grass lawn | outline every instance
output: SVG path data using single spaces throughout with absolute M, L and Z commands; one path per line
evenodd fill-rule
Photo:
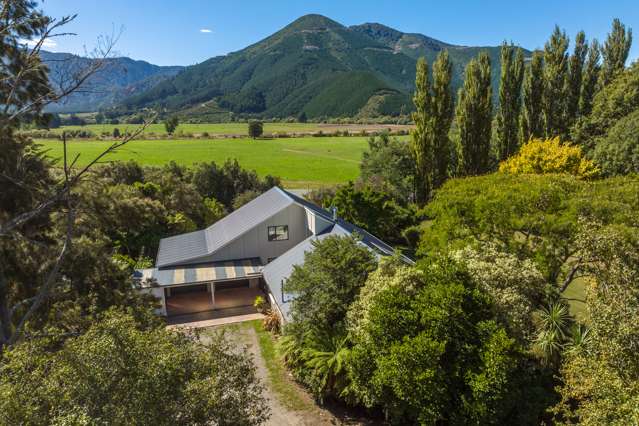
M 586 313 L 585 308 L 585 286 L 587 285 L 586 278 L 580 277 L 571 282 L 567 289 L 564 291 L 563 295 L 568 301 L 570 307 L 570 311 L 578 320 L 583 320 Z
M 160 140 L 138 140 L 132 141 L 117 152 L 104 159 L 108 161 L 133 159 L 143 165 L 163 165 L 172 160 L 184 166 L 199 162 L 214 161 L 221 164 L 228 159 L 237 159 L 243 167 L 254 170 L 261 176 L 269 174 L 281 177 L 284 185 L 290 188 L 315 188 L 319 186 L 346 182 L 357 178 L 362 153 L 367 147 L 367 137 L 303 137 L 256 140 L 246 139 L 212 139 Z M 68 143 L 70 156 L 80 154 L 78 165 L 84 165 L 105 149 L 111 141 L 75 140 Z M 62 158 L 62 142 L 55 140 L 38 140 L 52 158 Z
M 252 327 L 255 331 L 257 335 L 261 354 L 264 360 L 268 373 L 271 389 L 278 394 L 278 398 L 284 406 L 292 410 L 298 411 L 305 410 L 312 408 L 308 401 L 300 396 L 300 392 L 296 385 L 293 384 L 290 379 L 282 357 L 278 350 L 274 337 L 268 331 L 264 330 L 261 320 L 254 320 L 244 324 Z

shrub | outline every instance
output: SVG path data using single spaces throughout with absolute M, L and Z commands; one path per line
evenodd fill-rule
M 253 305 L 256 309 L 257 311 L 261 313 L 264 312 L 264 308 L 266 307 L 266 303 L 265 299 L 261 296 L 257 295 L 255 299 Z
M 563 173 L 571 174 L 583 178 L 590 178 L 595 177 L 599 174 L 599 170 L 594 163 L 584 157 L 580 147 L 561 143 L 559 137 L 547 140 L 533 139 L 521 147 L 518 154 L 501 163 L 499 167 L 499 171 L 514 174 L 540 174 Z
M 275 334 L 279 334 L 281 330 L 281 323 L 279 314 L 273 309 L 267 309 L 264 313 L 263 325 L 264 329 Z

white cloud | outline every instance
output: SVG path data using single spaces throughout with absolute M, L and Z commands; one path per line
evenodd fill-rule
M 57 47 L 57 43 L 55 40 L 51 39 L 45 39 L 43 43 L 42 44 L 42 48 L 47 49 L 52 49 L 56 47 Z M 35 47 L 37 44 L 39 40 L 34 40 L 20 39 L 19 42 L 23 44 L 25 44 L 30 47 Z
M 199 30 L 201 33 L 212 33 L 212 30 L 207 28 L 203 28 Z

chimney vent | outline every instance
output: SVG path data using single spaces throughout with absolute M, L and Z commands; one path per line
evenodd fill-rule
M 330 210 L 332 214 L 332 220 L 336 221 L 337 219 L 337 207 L 333 206 L 331 206 Z

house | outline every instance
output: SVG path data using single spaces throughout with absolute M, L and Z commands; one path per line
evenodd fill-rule
M 160 300 L 159 315 L 172 316 L 226 310 L 230 313 L 250 309 L 256 295 L 265 295 L 284 321 L 288 318 L 292 296 L 283 292 L 283 284 L 290 275 L 294 267 L 303 263 L 305 253 L 313 249 L 312 241 L 325 238 L 330 235 L 348 236 L 357 233 L 362 243 L 380 256 L 393 254 L 393 248 L 369 233 L 337 217 L 336 211 L 330 212 L 292 193 L 278 187 L 274 187 L 212 225 L 206 229 L 161 239 L 154 268 L 136 270 L 135 277 L 142 291 L 149 292 Z

